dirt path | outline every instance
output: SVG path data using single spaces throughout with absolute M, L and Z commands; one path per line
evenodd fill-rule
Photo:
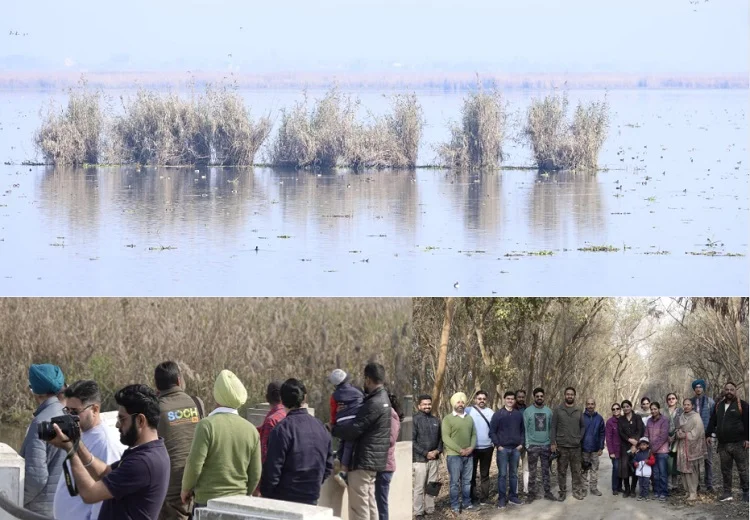
M 618 520 L 665 520 L 688 519 L 699 520 L 728 519 L 748 519 L 748 504 L 740 501 L 738 495 L 733 502 L 718 504 L 713 496 L 703 496 L 696 505 L 687 505 L 682 497 L 677 496 L 664 503 L 653 500 L 644 501 L 612 495 L 610 487 L 612 464 L 605 450 L 600 460 L 598 489 L 603 493 L 599 497 L 588 494 L 582 501 L 571 497 L 572 483 L 569 475 L 567 484 L 568 496 L 564 502 L 554 502 L 542 499 L 520 506 L 509 506 L 502 510 L 495 509 L 496 492 L 492 499 L 492 505 L 482 506 L 476 510 L 463 512 L 459 518 L 463 520 L 482 520 L 511 518 L 515 519 L 548 520 L 563 518 L 576 518 Z M 439 505 L 435 515 L 427 518 L 448 518 L 449 505 L 444 500 Z M 551 478 L 552 491 L 557 497 L 557 479 L 554 474 Z M 491 485 L 496 489 L 496 479 L 493 477 Z

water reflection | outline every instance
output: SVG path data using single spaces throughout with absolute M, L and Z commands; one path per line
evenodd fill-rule
M 606 229 L 605 206 L 602 195 L 602 187 L 596 175 L 588 173 L 559 172 L 548 174 L 540 173 L 535 176 L 528 203 L 527 211 L 531 233 L 545 244 L 560 244 L 560 237 L 565 237 L 582 235 L 591 237 L 600 235 Z

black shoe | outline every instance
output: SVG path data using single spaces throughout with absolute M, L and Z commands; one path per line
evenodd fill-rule
M 560 502 L 562 502 L 564 501 L 566 497 L 566 493 L 560 493 L 557 500 Z
M 537 498 L 535 494 L 531 493 L 528 493 L 526 497 L 526 503 L 529 504 L 533 502 Z
M 617 496 L 619 494 L 617 490 L 613 490 L 615 491 L 612 491 L 613 496 Z
M 731 492 L 725 492 L 719 497 L 719 501 L 721 502 L 732 501 L 733 499 Z
M 544 497 L 545 499 L 553 501 L 557 501 L 557 498 L 550 492 L 545 492 Z

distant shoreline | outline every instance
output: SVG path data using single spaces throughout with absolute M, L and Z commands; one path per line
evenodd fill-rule
M 0 90 L 52 90 L 69 88 L 78 85 L 83 77 L 90 87 L 108 89 L 126 89 L 138 87 L 183 89 L 194 85 L 200 87 L 208 83 L 232 85 L 241 88 L 264 89 L 324 89 L 336 85 L 343 89 L 366 90 L 392 90 L 409 89 L 454 92 L 474 89 L 477 85 L 477 75 L 473 73 L 418 73 L 406 71 L 397 75 L 393 71 L 360 73 L 350 72 L 293 72 L 262 74 L 235 73 L 216 71 L 193 71 L 187 72 L 165 71 L 131 71 L 93 72 L 71 71 L 0 71 Z M 747 75 L 701 76 L 617 75 L 613 74 L 568 75 L 560 74 L 521 74 L 480 74 L 483 87 L 488 88 L 494 85 L 501 89 L 521 89 L 528 90 L 566 88 L 570 90 L 604 89 L 749 89 L 750 81 Z

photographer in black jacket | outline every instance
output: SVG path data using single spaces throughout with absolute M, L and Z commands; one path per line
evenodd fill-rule
M 743 494 L 743 501 L 748 502 L 748 456 L 749 416 L 748 403 L 739 399 L 736 393 L 736 385 L 731 382 L 727 382 L 724 387 L 724 398 L 716 404 L 711 414 L 708 426 L 705 433 L 709 443 L 713 442 L 715 436 L 718 441 L 718 445 L 724 490 L 719 500 L 724 501 L 732 500 L 732 472 L 734 463 L 736 462 Z
M 354 420 L 333 426 L 332 435 L 346 441 L 356 441 L 348 478 L 349 517 L 352 520 L 375 520 L 379 517 L 375 498 L 375 481 L 377 471 L 385 471 L 390 440 L 391 415 L 391 406 L 386 389 L 384 388 L 385 370 L 381 364 L 369 363 L 364 368 L 364 387 L 366 394 L 365 399 Z

